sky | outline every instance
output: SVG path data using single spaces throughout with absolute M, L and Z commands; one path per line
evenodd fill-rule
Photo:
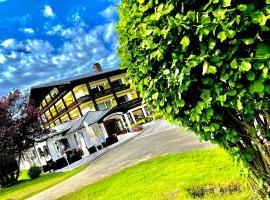
M 101 64 L 103 69 L 116 68 L 119 64 L 119 59 L 116 54 L 117 46 L 117 35 L 115 29 L 115 24 L 118 20 L 117 6 L 121 0 L 25 0 L 0 0 L 0 96 L 5 95 L 16 88 L 25 90 L 35 85 L 90 72 L 92 72 L 92 65 L 97 62 Z

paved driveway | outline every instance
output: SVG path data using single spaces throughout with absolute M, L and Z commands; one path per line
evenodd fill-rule
M 156 156 L 176 152 L 191 151 L 189 150 L 207 148 L 213 146 L 207 142 L 199 142 L 198 138 L 192 133 L 168 124 L 164 120 L 159 120 L 148 128 L 138 136 L 102 157 L 81 172 L 61 183 L 28 199 L 37 200 L 52 200 L 75 191 L 85 186 L 95 182 L 122 169 L 140 162 L 146 160 L 150 159 Z

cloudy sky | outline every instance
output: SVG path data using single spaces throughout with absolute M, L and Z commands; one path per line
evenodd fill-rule
M 99 62 L 105 68 L 113 68 L 118 67 L 119 59 L 116 54 L 117 35 L 115 31 L 115 24 L 118 20 L 116 8 L 120 0 L 47 0 L 43 1 L 31 0 L 0 0 L 0 95 L 4 95 L 15 88 L 26 89 L 33 85 L 64 78 L 92 71 L 92 63 Z

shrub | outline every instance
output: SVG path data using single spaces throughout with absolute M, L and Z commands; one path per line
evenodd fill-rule
M 138 121 L 137 120 L 137 124 L 141 125 L 146 123 L 146 120 L 144 119 L 142 119 Z
M 233 155 L 237 160 L 242 162 L 248 167 L 251 186 L 258 191 L 264 199 L 270 195 L 270 151 L 268 146 L 270 139 L 270 78 L 269 74 L 270 56 L 270 4 L 269 0 L 256 1 L 252 0 L 206 0 L 196 1 L 184 0 L 180 1 L 174 0 L 147 1 L 143 0 L 122 0 L 119 8 L 120 20 L 117 26 L 117 30 L 119 34 L 119 54 L 122 68 L 127 68 L 127 75 L 130 79 L 131 84 L 137 87 L 147 103 L 164 117 L 174 123 L 190 128 L 204 140 L 209 140 L 220 145 Z
M 39 177 L 41 173 L 41 168 L 37 166 L 31 166 L 31 167 L 28 172 L 28 176 L 32 179 L 35 179 Z
M 152 118 L 153 116 L 153 120 L 161 119 L 162 118 L 162 114 L 160 113 L 157 113 L 153 114 Z

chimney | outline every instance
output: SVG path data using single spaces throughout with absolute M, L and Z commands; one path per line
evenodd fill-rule
M 100 64 L 99 63 L 95 63 L 93 66 L 94 71 L 97 73 L 102 72 L 102 68 Z

